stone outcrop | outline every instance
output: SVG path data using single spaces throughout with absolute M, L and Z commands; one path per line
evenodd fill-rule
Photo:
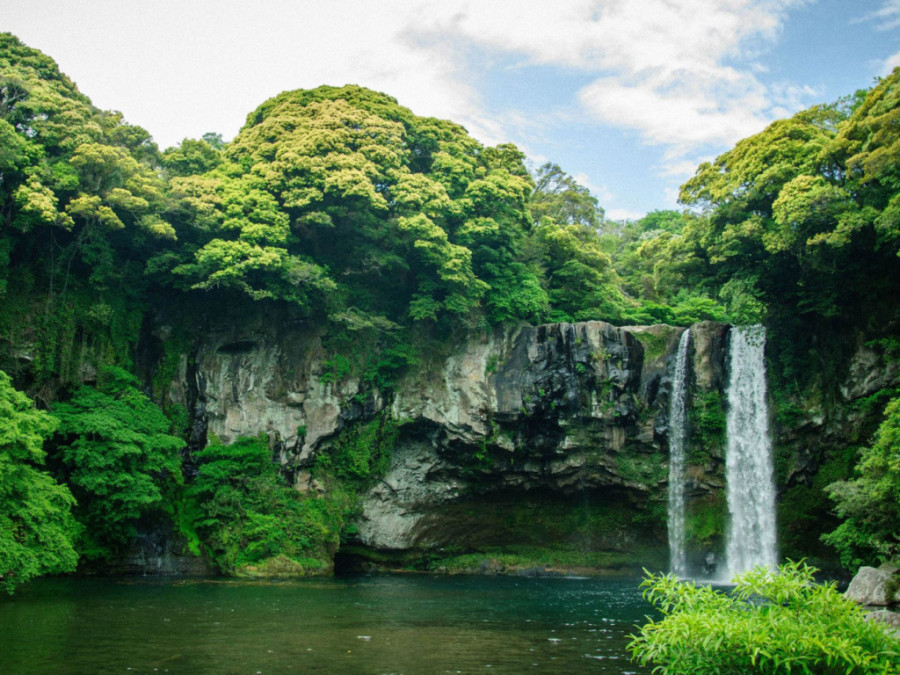
M 845 593 L 846 597 L 862 605 L 885 607 L 894 603 L 897 584 L 897 580 L 892 571 L 863 566 L 854 577 Z
M 427 546 L 440 506 L 503 491 L 528 495 L 593 493 L 599 503 L 624 504 L 636 512 L 664 499 L 667 465 L 666 417 L 672 361 L 682 329 L 664 326 L 618 328 L 599 321 L 488 330 L 424 355 L 421 363 L 396 382 L 390 398 L 366 386 L 359 377 L 336 367 L 338 357 L 324 346 L 322 334 L 314 327 L 276 317 L 260 317 L 254 321 L 228 322 L 205 330 L 190 358 L 185 356 L 178 381 L 170 390 L 170 396 L 193 411 L 195 426 L 227 443 L 239 437 L 268 433 L 275 455 L 295 477 L 297 489 L 311 489 L 313 482 L 306 468 L 320 451 L 325 453 L 343 428 L 387 411 L 401 426 L 388 473 L 362 497 L 357 542 L 373 548 L 397 550 Z M 726 326 L 707 322 L 695 328 L 694 375 L 707 390 L 722 386 Z M 657 545 L 666 543 L 657 522 Z

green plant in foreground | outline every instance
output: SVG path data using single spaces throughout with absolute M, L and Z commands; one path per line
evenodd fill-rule
M 643 583 L 644 595 L 664 617 L 646 624 L 628 645 L 634 659 L 645 665 L 654 665 L 654 673 L 674 674 L 815 673 L 819 674 L 896 673 L 900 667 L 900 642 L 889 635 L 884 625 L 866 620 L 862 609 L 842 596 L 832 584 L 819 585 L 813 581 L 815 569 L 802 562 L 787 562 L 775 572 L 760 567 L 734 579 L 735 588 L 730 592 L 679 580 L 673 576 L 648 574 Z

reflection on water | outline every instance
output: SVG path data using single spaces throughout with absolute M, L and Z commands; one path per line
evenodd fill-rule
M 583 579 L 547 579 L 386 575 L 353 578 L 288 582 L 132 579 L 74 579 L 44 580 L 28 585 L 11 598 L 0 598 L 0 672 L 8 675 L 20 673 L 400 673 L 540 672 L 647 673 L 627 659 L 627 636 L 651 609 L 640 597 L 637 580 Z

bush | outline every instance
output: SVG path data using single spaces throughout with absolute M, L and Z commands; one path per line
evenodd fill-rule
M 111 367 L 101 370 L 102 381 L 98 389 L 84 385 L 76 390 L 70 401 L 56 404 L 51 411 L 59 421 L 57 432 L 58 447 L 54 459 L 61 465 L 63 477 L 77 500 L 75 515 L 84 528 L 79 544 L 79 552 L 87 559 L 104 558 L 124 548 L 136 533 L 135 525 L 140 517 L 164 507 L 164 490 L 181 478 L 179 451 L 186 445 L 183 440 L 170 434 L 170 423 L 161 410 L 145 395 L 137 389 L 138 381 L 123 369 Z
M 325 568 L 325 564 L 309 565 L 309 559 L 330 560 L 329 550 L 337 547 L 341 521 L 342 506 L 337 498 L 326 499 L 301 494 L 288 486 L 273 460 L 265 434 L 252 438 L 241 438 L 228 446 L 215 441 L 194 456 L 199 462 L 197 475 L 187 492 L 193 516 L 193 525 L 216 564 L 225 572 L 243 574 L 251 567 L 266 566 L 273 558 L 293 560 L 298 570 Z
M 889 636 L 884 625 L 865 620 L 863 610 L 840 594 L 833 584 L 817 585 L 812 578 L 816 570 L 802 562 L 788 562 L 775 572 L 760 567 L 737 577 L 733 591 L 727 592 L 708 586 L 697 587 L 693 582 L 682 582 L 672 575 L 648 575 L 643 583 L 644 595 L 664 617 L 659 621 L 650 620 L 628 644 L 634 659 L 645 665 L 653 665 L 655 673 L 674 674 L 815 673 L 819 674 L 894 673 L 900 666 L 900 642 Z
M 320 452 L 315 459 L 314 473 L 321 476 L 330 476 L 362 490 L 374 481 L 384 475 L 389 467 L 392 453 L 399 434 L 398 424 L 386 413 L 364 424 L 360 424 L 344 431 L 333 447 Z
M 74 571 L 78 556 L 73 545 L 78 529 L 71 513 L 74 500 L 67 487 L 57 483 L 50 474 L 41 469 L 45 459 L 43 443 L 53 430 L 57 422 L 45 412 L 35 409 L 33 403 L 25 394 L 14 389 L 8 375 L 0 370 L 0 589 L 12 593 L 17 586 L 39 575 Z
M 856 468 L 857 475 L 854 479 L 832 483 L 825 489 L 836 503 L 837 514 L 843 521 L 835 531 L 823 536 L 823 541 L 837 549 L 843 566 L 850 570 L 867 563 L 889 561 L 900 557 L 900 547 L 896 536 L 900 523 L 900 406 L 900 398 L 895 398 L 886 407 L 883 420 L 876 433 L 872 446 L 863 450 Z

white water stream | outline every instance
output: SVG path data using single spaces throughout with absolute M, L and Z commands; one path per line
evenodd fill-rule
M 689 329 L 682 333 L 679 343 L 669 406 L 669 468 L 668 491 L 668 535 L 670 554 L 670 573 L 680 577 L 687 577 L 687 566 L 685 544 L 685 498 L 684 491 L 685 481 L 686 435 L 687 431 L 686 418 L 687 409 L 686 400 L 688 388 L 688 352 L 690 333 Z
M 730 371 L 727 395 L 728 399 L 726 468 L 727 496 L 730 521 L 727 538 L 727 566 L 729 579 L 758 565 L 774 568 L 777 564 L 775 513 L 775 494 L 772 459 L 772 448 L 769 430 L 764 358 L 765 332 L 763 326 L 733 327 L 730 337 Z

